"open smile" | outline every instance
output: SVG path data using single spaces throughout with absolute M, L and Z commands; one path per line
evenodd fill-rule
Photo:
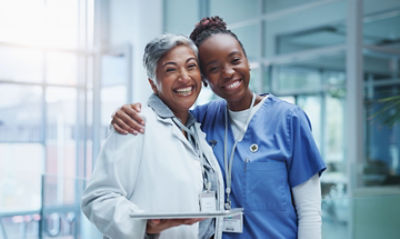
M 238 88 L 241 84 L 242 80 L 240 79 L 238 80 L 236 80 L 230 81 L 221 88 L 223 88 L 229 90 L 234 90 Z
M 181 96 L 187 96 L 191 95 L 194 90 L 194 87 L 193 86 L 189 86 L 189 87 L 180 88 L 174 89 L 174 92 Z

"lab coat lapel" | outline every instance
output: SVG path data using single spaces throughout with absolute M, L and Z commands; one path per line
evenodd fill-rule
M 172 120 L 171 118 L 162 118 L 158 116 L 157 115 L 157 119 L 164 124 L 169 125 L 169 126 L 171 130 L 171 134 L 175 137 L 180 141 L 182 142 L 184 146 L 188 148 L 195 156 L 196 154 L 196 153 L 194 149 L 190 143 L 186 138 L 179 128 L 178 128 Z

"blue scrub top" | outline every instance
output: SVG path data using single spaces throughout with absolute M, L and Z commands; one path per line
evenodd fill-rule
M 238 143 L 233 160 L 231 194 L 232 208 L 244 208 L 244 218 L 243 233 L 224 233 L 222 238 L 272 238 L 293 239 L 297 238 L 297 214 L 292 202 L 291 189 L 309 179 L 314 175 L 321 172 L 326 168 L 311 134 L 311 127 L 308 116 L 298 107 L 270 95 L 252 118 L 242 141 Z M 207 140 L 212 147 L 223 173 L 225 174 L 224 163 L 224 138 L 226 101 L 218 100 L 195 108 L 192 113 L 201 124 L 203 130 L 207 136 Z M 234 138 L 231 127 L 228 127 L 228 158 L 234 142 Z M 259 147 L 255 153 L 249 149 L 254 143 Z

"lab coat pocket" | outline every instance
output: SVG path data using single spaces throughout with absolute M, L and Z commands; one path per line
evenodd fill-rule
M 287 172 L 285 163 L 283 161 L 273 160 L 267 160 L 263 161 L 256 161 L 248 162 L 246 168 L 246 205 L 249 209 L 256 210 L 285 210 L 287 203 L 285 199 L 285 185 L 287 185 Z

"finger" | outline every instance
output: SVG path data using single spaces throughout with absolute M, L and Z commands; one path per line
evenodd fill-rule
M 128 134 L 128 131 L 124 130 L 117 125 L 116 123 L 112 123 L 113 128 L 119 133 L 121 134 L 125 134 L 124 135 Z
M 122 111 L 117 111 L 115 114 L 114 119 L 115 123 L 117 123 L 120 127 L 121 128 L 131 133 L 136 132 L 144 132 L 144 131 L 143 127 L 130 117 L 129 115 Z
M 130 108 L 132 108 L 139 112 L 141 111 L 141 103 L 137 103 L 129 105 L 132 107 Z
M 124 107 L 123 109 L 124 113 L 126 113 L 128 115 L 139 124 L 142 126 L 146 125 L 145 124 L 145 121 L 143 119 L 140 115 L 140 107 L 138 110 L 138 107 L 133 108 L 131 107 Z
M 153 225 L 157 225 L 161 223 L 161 220 L 159 219 L 152 219 L 148 221 L 149 223 Z
M 114 124 L 118 125 L 118 127 L 127 132 L 133 133 L 135 134 L 134 130 L 135 131 L 134 129 L 133 129 L 125 123 L 125 121 L 119 118 L 115 118 L 113 126 Z
M 194 219 L 184 219 L 186 220 L 182 223 L 186 225 L 191 225 L 200 221 L 205 220 L 202 218 L 198 218 Z

